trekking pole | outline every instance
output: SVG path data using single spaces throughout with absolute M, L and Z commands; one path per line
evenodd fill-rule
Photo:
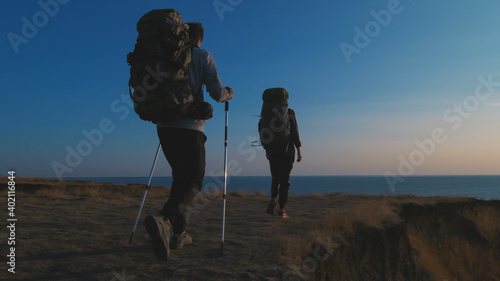
M 224 155 L 224 179 L 223 200 L 223 211 L 222 226 L 221 247 L 221 255 L 225 254 L 224 253 L 224 245 L 225 223 L 226 201 L 227 174 L 227 157 L 228 135 L 228 110 L 229 104 L 227 100 L 225 103 L 225 139 L 224 144 L 225 148 Z
M 157 160 L 159 153 L 161 149 L 161 144 L 159 144 L 154 160 L 150 173 L 149 179 L 143 195 L 140 207 L 135 222 L 131 235 L 129 239 L 129 243 L 132 243 L 134 234 L 138 223 L 143 206 L 144 205 L 149 186 L 150 186 L 153 174 Z

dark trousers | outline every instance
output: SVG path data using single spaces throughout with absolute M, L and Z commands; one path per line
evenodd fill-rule
M 175 234 L 181 234 L 185 229 L 187 219 L 185 210 L 187 206 L 191 205 L 196 194 L 201 191 L 205 170 L 205 143 L 207 138 L 203 132 L 193 130 L 177 128 L 158 128 L 157 130 L 159 139 L 165 156 L 172 170 L 172 174 L 173 180 L 169 198 L 160 213 L 170 220 Z
M 288 197 L 290 182 L 289 184 L 290 173 L 293 167 L 294 160 L 295 156 L 295 149 L 293 145 L 290 145 L 287 151 L 283 149 L 266 149 L 266 156 L 269 161 L 272 179 L 271 190 L 271 197 L 275 199 L 279 196 L 279 203 L 280 209 L 284 209 L 288 199 Z

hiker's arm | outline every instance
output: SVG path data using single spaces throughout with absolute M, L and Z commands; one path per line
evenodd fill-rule
M 290 123 L 290 129 L 291 139 L 296 148 L 300 149 L 301 145 L 301 141 L 300 140 L 298 127 L 296 118 L 295 113 L 292 109 L 289 109 Z
M 302 159 L 302 154 L 301 149 L 299 146 L 297 149 L 297 162 L 300 162 Z
M 298 127 L 295 115 L 295 112 L 291 109 L 289 108 L 288 114 L 289 112 L 290 128 L 290 134 L 291 140 L 293 144 L 297 149 L 297 162 L 299 162 L 302 160 L 301 143 L 299 135 Z
M 212 98 L 218 102 L 223 102 L 228 100 L 232 98 L 233 94 L 231 88 L 224 87 L 219 78 L 216 65 L 214 60 L 210 53 L 205 50 L 204 53 L 205 60 L 204 71 L 205 74 L 203 78 L 203 82 L 206 86 L 206 89 Z

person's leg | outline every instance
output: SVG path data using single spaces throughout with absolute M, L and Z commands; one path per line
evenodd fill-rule
M 280 210 L 283 210 L 288 200 L 289 188 L 290 185 L 289 180 L 291 171 L 293 167 L 294 160 L 295 154 L 295 150 L 293 146 L 289 150 L 281 155 L 281 160 L 279 163 L 279 174 L 278 178 L 279 186 L 279 204 Z
M 271 198 L 275 200 L 276 200 L 277 197 L 279 192 L 279 169 L 281 160 L 278 154 L 274 153 L 271 150 L 267 155 L 269 161 L 272 180 L 271 185 Z
M 191 205 L 196 194 L 201 190 L 202 186 L 205 169 L 205 146 L 206 136 L 201 132 L 192 130 L 175 128 L 158 128 L 158 135 L 166 158 L 171 167 L 173 180 L 170 195 L 161 212 L 169 220 L 173 227 L 173 234 L 181 234 L 185 231 L 186 219 L 186 214 L 185 210 L 187 206 Z
M 267 209 L 266 212 L 272 215 L 274 214 L 274 208 L 276 204 L 276 200 L 278 196 L 279 190 L 279 184 L 278 180 L 279 172 L 279 167 L 280 159 L 281 158 L 277 157 L 276 153 L 271 150 L 267 151 L 266 152 L 266 156 L 269 161 L 270 168 L 272 180 L 271 183 L 271 199 Z

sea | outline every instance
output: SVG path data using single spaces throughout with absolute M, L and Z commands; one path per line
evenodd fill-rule
M 500 176 L 494 175 L 448 176 L 419 176 L 397 177 L 375 176 L 290 176 L 290 195 L 326 194 L 331 193 L 356 194 L 383 195 L 406 195 L 429 196 L 461 196 L 487 200 L 500 199 Z M 231 176 L 226 179 L 226 192 L 243 191 L 250 193 L 262 192 L 270 195 L 271 178 L 267 176 Z M 149 177 L 86 177 L 84 178 L 65 178 L 69 180 L 86 180 L 102 182 L 110 182 L 118 184 L 148 184 Z M 207 191 L 217 189 L 222 190 L 224 186 L 224 177 L 205 177 L 203 188 Z M 152 177 L 151 185 L 171 186 L 172 177 Z

